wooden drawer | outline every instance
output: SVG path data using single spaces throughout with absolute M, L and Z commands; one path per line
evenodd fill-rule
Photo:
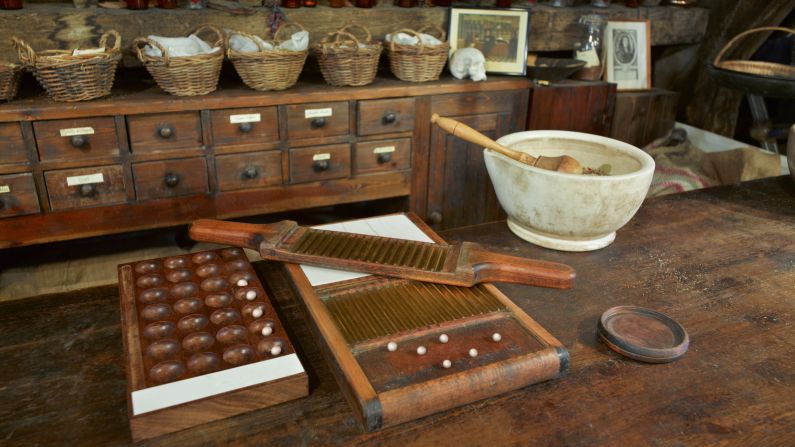
M 289 150 L 290 183 L 301 183 L 340 178 L 350 177 L 350 148 L 348 144 L 333 145 L 303 148 L 294 148 Z
M 132 153 L 148 153 L 180 148 L 201 148 L 203 142 L 199 112 L 181 112 L 179 113 L 170 113 L 128 116 L 127 121 Z
M 51 171 L 45 172 L 45 180 L 52 211 L 68 209 L 122 203 L 126 201 L 126 187 L 122 167 L 118 165 L 103 166 Z
M 405 169 L 410 168 L 411 152 L 411 141 L 408 137 L 402 139 L 377 141 L 367 142 L 360 142 L 355 144 L 355 149 L 356 173 L 363 173 Z
M 70 160 L 83 158 L 92 159 L 115 156 L 119 153 L 115 122 L 112 117 L 97 117 L 93 118 L 43 121 L 34 122 L 33 127 L 39 155 L 41 160 Z
M 331 103 L 320 103 L 293 105 L 287 106 L 287 117 L 288 139 L 293 140 L 307 138 L 314 138 L 345 135 L 349 132 L 349 111 L 348 102 L 333 102 Z
M 142 200 L 200 194 L 206 194 L 208 190 L 208 179 L 206 162 L 203 157 L 185 159 L 156 161 L 140 163 L 134 163 L 132 166 L 137 199 Z
M 275 107 L 232 109 L 211 111 L 211 116 L 214 146 L 228 145 L 272 142 L 279 139 L 277 113 Z
M 0 123 L 0 164 L 7 163 L 27 162 L 28 160 L 26 153 L 24 141 L 22 136 L 20 123 Z
M 267 151 L 242 154 L 235 154 L 216 156 L 216 167 L 219 190 L 226 191 L 280 185 L 282 181 L 282 172 L 281 153 L 277 151 Z
M 414 122 L 415 98 L 398 98 L 396 99 L 372 100 L 358 101 L 358 118 L 357 127 L 359 135 L 370 135 L 400 132 L 409 132 L 414 130 Z
M 29 173 L 20 173 L 22 174 L 0 175 L 0 218 L 21 215 L 37 213 L 40 211 L 40 207 L 34 184 L 33 175 Z

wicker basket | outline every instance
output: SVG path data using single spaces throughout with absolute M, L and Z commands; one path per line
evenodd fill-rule
M 207 42 L 213 47 L 218 47 L 222 49 L 213 53 L 179 57 L 169 57 L 168 52 L 159 43 L 147 38 L 138 38 L 132 43 L 139 59 L 153 77 L 161 89 L 171 94 L 179 96 L 193 96 L 207 94 L 216 90 L 224 57 L 223 44 L 223 35 L 219 29 L 210 25 L 203 25 L 195 30 L 193 34 L 198 34 L 204 31 L 208 31 L 214 34 L 215 40 Z M 161 51 L 162 57 L 154 57 L 144 54 L 142 47 L 147 44 L 157 48 Z
M 14 64 L 0 64 L 0 101 L 13 99 L 17 93 L 21 76 L 21 66 Z
M 741 60 L 722 60 L 724 56 L 733 45 L 741 39 L 746 36 L 753 33 L 769 31 L 780 31 L 795 35 L 795 30 L 779 27 L 762 27 L 749 30 L 739 34 L 729 41 L 726 45 L 719 53 L 714 61 L 714 66 L 722 69 L 766 77 L 770 77 L 788 79 L 795 79 L 795 66 L 779 64 L 770 62 Z
M 259 91 L 282 90 L 289 88 L 295 84 L 302 70 L 308 54 L 308 49 L 303 51 L 291 51 L 276 48 L 281 42 L 282 35 L 288 28 L 305 30 L 302 26 L 296 23 L 288 23 L 279 27 L 275 34 L 272 43 L 274 48 L 270 50 L 263 48 L 255 37 L 243 32 L 236 31 L 228 33 L 226 39 L 227 54 L 244 83 L 251 88 Z M 229 46 L 229 39 L 234 33 L 251 39 L 258 47 L 260 51 L 244 53 L 232 50 Z
M 31 69 L 52 100 L 70 102 L 88 100 L 108 95 L 113 85 L 116 69 L 121 56 L 121 39 L 118 32 L 111 30 L 101 36 L 99 45 L 104 51 L 86 54 L 75 54 L 70 50 L 49 50 L 36 53 L 29 45 L 19 38 L 12 37 L 12 42 L 18 52 L 19 59 L 26 68 Z M 107 47 L 108 37 L 114 37 L 114 45 L 111 49 Z
M 424 28 L 419 31 L 403 29 L 393 33 L 393 37 L 387 48 L 392 73 L 401 80 L 413 82 L 424 82 L 438 79 L 447 61 L 450 47 L 446 39 L 446 34 L 439 26 Z M 439 40 L 443 42 L 438 45 L 423 45 L 419 34 L 432 29 L 437 32 Z M 418 45 L 399 44 L 395 42 L 394 37 L 399 32 L 414 35 L 419 41 Z
M 381 42 L 373 42 L 371 32 L 366 28 L 359 25 L 348 25 L 335 32 L 327 34 L 315 48 L 315 52 L 323 77 L 328 84 L 335 86 L 362 86 L 372 83 L 377 72 L 379 59 L 382 48 Z M 363 38 L 358 38 L 351 32 L 355 27 L 364 33 Z

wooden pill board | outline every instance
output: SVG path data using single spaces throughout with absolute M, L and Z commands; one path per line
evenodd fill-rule
M 136 441 L 174 432 L 249 411 L 268 407 L 308 395 L 307 375 L 264 289 L 242 249 L 229 248 L 119 265 L 119 280 L 122 326 L 127 377 L 128 412 L 132 437 Z M 266 337 L 261 331 L 266 324 L 272 329 Z
M 560 376 L 568 368 L 568 352 L 562 344 L 490 283 L 469 288 L 339 272 L 339 281 L 332 281 L 334 273 L 287 263 L 286 268 L 296 291 L 306 308 L 325 355 L 340 386 L 365 430 L 375 431 Z M 383 236 L 402 237 L 389 231 L 402 221 L 409 238 L 418 228 L 429 240 L 439 243 L 445 242 L 413 214 L 404 214 L 351 222 L 351 228 L 372 222 L 375 229 L 385 220 L 389 221 Z M 398 346 L 393 352 L 388 347 L 390 341 Z M 344 226 L 328 228 L 348 232 Z M 439 341 L 442 334 L 447 336 L 447 343 Z

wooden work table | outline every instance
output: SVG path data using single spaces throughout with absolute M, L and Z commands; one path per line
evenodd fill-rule
M 360 429 L 310 334 L 305 317 L 278 264 L 258 262 L 259 275 L 267 282 L 310 377 L 310 397 L 155 439 L 152 443 L 166 445 L 230 444 L 237 445 L 491 445 L 766 445 L 791 445 L 795 430 L 795 207 L 795 185 L 788 176 L 648 200 L 611 246 L 591 253 L 558 253 L 531 246 L 512 235 L 503 221 L 442 232 L 449 241 L 471 240 L 499 247 L 512 254 L 568 263 L 579 272 L 575 289 L 563 291 L 502 284 L 498 287 L 570 349 L 569 373 L 561 378 L 368 435 Z M 129 443 L 118 297 L 114 286 L 0 304 L 0 445 L 116 445 Z M 609 307 L 626 304 L 650 307 L 674 317 L 690 332 L 690 352 L 671 364 L 644 364 L 624 358 L 605 347 L 596 337 L 597 318 Z

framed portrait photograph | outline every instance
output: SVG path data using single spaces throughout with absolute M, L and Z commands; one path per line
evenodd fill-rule
M 610 20 L 607 25 L 605 31 L 605 53 L 606 63 L 605 80 L 617 84 L 617 90 L 642 90 L 651 88 L 651 69 L 650 24 L 649 20 Z
M 460 48 L 473 47 L 481 51 L 485 56 L 487 72 L 499 74 L 524 75 L 526 71 L 526 66 L 529 24 L 529 11 L 519 9 L 502 9 L 498 10 L 451 8 L 449 40 L 451 53 Z

